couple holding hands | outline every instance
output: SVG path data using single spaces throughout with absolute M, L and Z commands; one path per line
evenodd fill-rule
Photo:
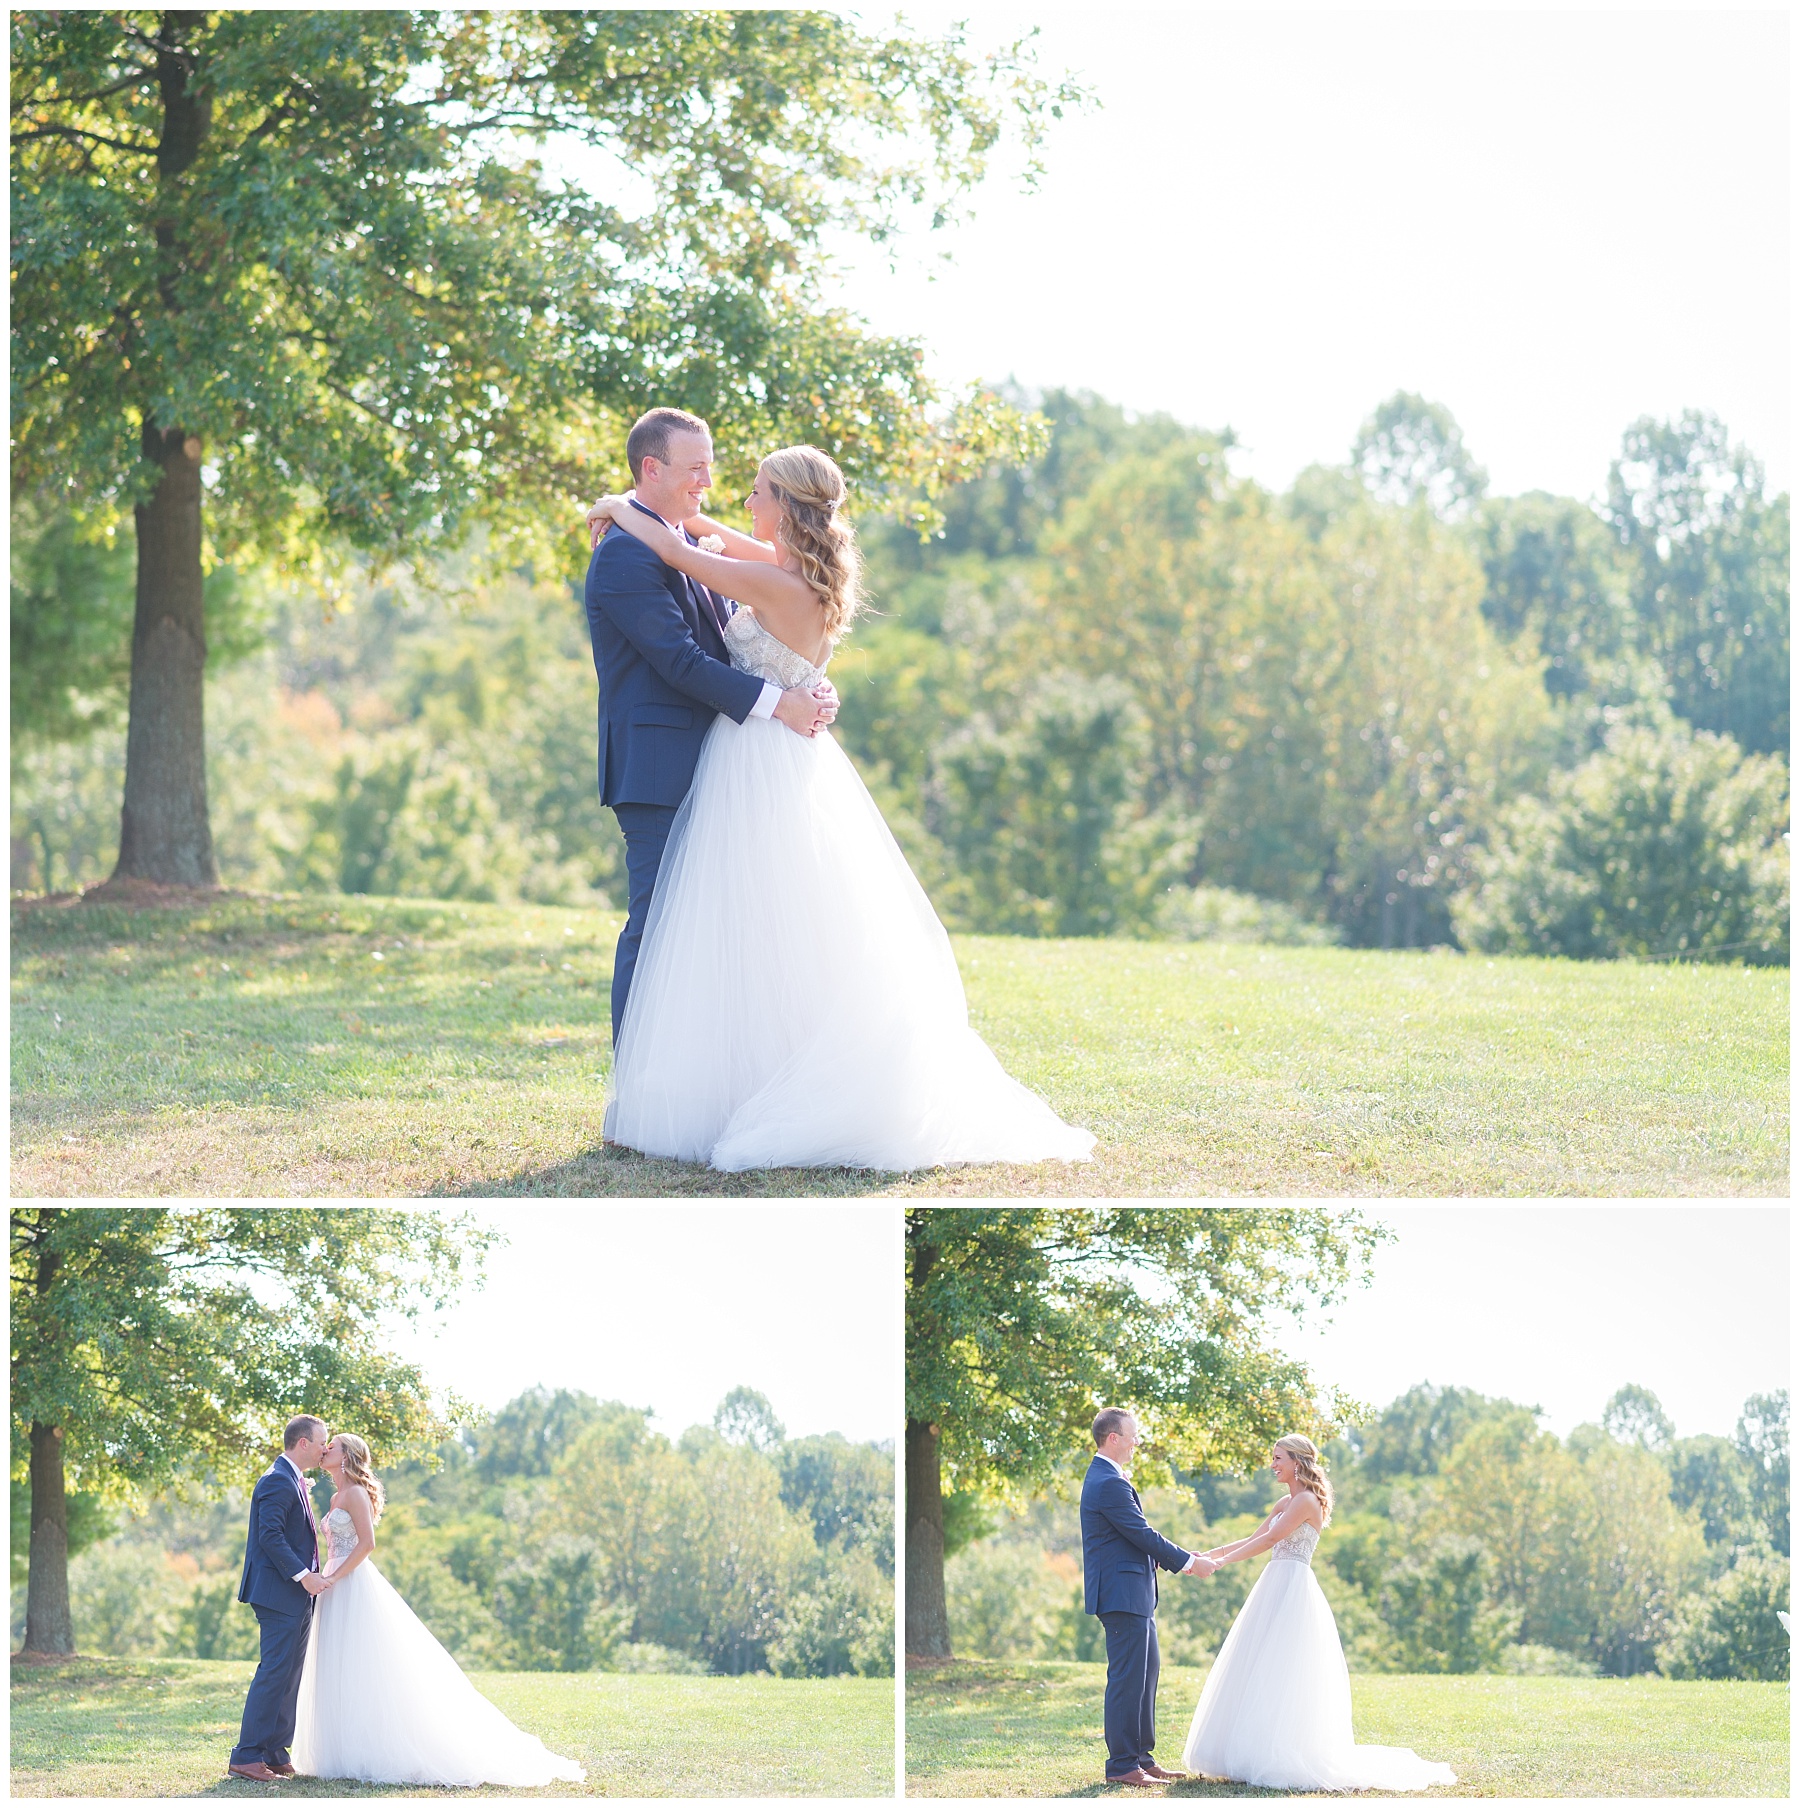
M 1457 1780 L 1448 1766 L 1427 1762 L 1408 1749 L 1357 1745 L 1353 1735 L 1348 1672 L 1334 1617 L 1311 1569 L 1312 1556 L 1331 1515 L 1332 1491 L 1313 1441 L 1296 1433 L 1277 1440 L 1271 1451 L 1271 1474 L 1288 1492 L 1251 1536 L 1201 1552 L 1188 1552 L 1150 1527 L 1127 1472 L 1141 1440 L 1135 1416 L 1114 1406 L 1099 1412 L 1092 1426 L 1096 1452 L 1084 1480 L 1080 1507 L 1086 1611 L 1101 1619 L 1106 1634 L 1107 1674 L 1104 1715 L 1107 1782 L 1143 1786 L 1180 1781 L 1186 1773 L 1160 1767 L 1154 1760 L 1156 1705 L 1160 1666 L 1156 1621 L 1157 1568 L 1200 1578 L 1267 1550 L 1272 1559 L 1258 1579 L 1209 1671 L 1183 1750 L 1187 1771 L 1261 1787 L 1306 1790 L 1416 1790 Z

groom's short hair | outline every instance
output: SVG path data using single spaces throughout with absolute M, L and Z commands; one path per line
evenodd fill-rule
M 1092 1425 L 1092 1435 L 1097 1448 L 1102 1446 L 1109 1437 L 1123 1430 L 1124 1423 L 1133 1416 L 1127 1408 L 1107 1407 L 1097 1414 Z
M 284 1430 L 284 1451 L 293 1449 L 302 1438 L 312 1438 L 323 1434 L 327 1429 L 325 1422 L 312 1415 L 301 1414 L 289 1419 Z
M 643 414 L 630 430 L 626 444 L 627 460 L 634 483 L 641 479 L 643 459 L 653 457 L 664 463 L 668 462 L 670 436 L 677 432 L 697 432 L 710 435 L 708 424 L 697 415 L 672 407 L 656 407 Z

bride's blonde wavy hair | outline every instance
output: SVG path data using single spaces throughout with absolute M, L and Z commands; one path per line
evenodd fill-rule
M 1300 1485 L 1313 1493 L 1320 1503 L 1324 1525 L 1330 1523 L 1333 1505 L 1333 1492 L 1325 1471 L 1322 1457 L 1313 1442 L 1302 1434 L 1287 1434 L 1275 1441 L 1274 1448 L 1287 1454 L 1294 1460 Z
M 385 1504 L 385 1489 L 373 1470 L 370 1448 L 360 1436 L 339 1431 L 336 1436 L 344 1450 L 343 1479 L 345 1485 L 353 1484 L 363 1488 L 370 1499 L 372 1520 L 379 1520 Z
M 760 470 L 783 514 L 780 537 L 801 563 L 801 575 L 822 601 L 826 636 L 834 643 L 848 632 L 859 607 L 862 560 L 855 533 L 841 512 L 848 490 L 839 466 L 821 450 L 803 445 L 774 450 L 763 459 Z

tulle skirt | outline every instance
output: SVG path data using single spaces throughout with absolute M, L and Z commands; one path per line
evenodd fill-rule
M 1011 1078 L 969 1024 L 960 975 L 946 934 L 852 763 L 828 734 L 807 741 L 769 719 L 737 724 L 721 715 L 710 729 L 665 852 L 619 1039 L 605 1134 L 652 1156 L 708 1163 L 718 1170 L 833 1165 L 900 1171 L 957 1163 L 1087 1159 L 1095 1137 L 1062 1122 L 1042 1099 Z
M 1234 1622 L 1204 1685 L 1183 1752 L 1185 1766 L 1196 1773 L 1259 1787 L 1310 1790 L 1416 1790 L 1457 1781 L 1449 1766 L 1424 1760 L 1409 1749 L 1355 1744 L 1348 1671 L 1332 1611 L 1308 1563 L 1278 1558 L 1268 1563 Z
M 516 1727 L 472 1685 L 452 1657 L 367 1559 L 319 1599 L 314 1615 L 300 1689 L 291 1758 L 298 1774 L 396 1784 L 467 1786 L 490 1784 L 528 1787 L 584 1778 L 583 1766 L 550 1753 L 540 1740 Z

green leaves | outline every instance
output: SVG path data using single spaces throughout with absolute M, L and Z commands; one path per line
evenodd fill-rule
M 1788 752 L 1790 732 L 1789 667 L 1790 621 L 1789 512 L 1787 497 L 1765 498 L 1763 468 L 1715 417 L 1691 410 L 1671 422 L 1642 417 L 1627 430 L 1610 476 L 1605 514 L 1623 551 L 1642 640 L 1668 677 L 1671 707 L 1700 729 L 1729 733 L 1750 753 Z
M 1101 1404 L 1130 1404 L 1140 1417 L 1150 1455 L 1188 1468 L 1241 1469 L 1259 1463 L 1269 1441 L 1284 1431 L 1303 1430 L 1323 1441 L 1353 1405 L 1332 1392 L 1319 1395 L 1304 1368 L 1261 1346 L 1260 1321 L 1275 1306 L 1334 1299 L 1363 1267 L 1382 1233 L 1354 1216 L 1313 1210 L 959 1209 L 908 1213 L 907 1417 L 938 1428 L 948 1481 L 956 1490 L 1008 1495 L 1044 1484 L 1056 1470 L 1090 1451 L 1089 1423 Z
M 774 427 L 845 453 L 866 482 L 928 485 L 997 443 L 954 422 L 939 444 L 916 349 L 818 309 L 807 282 L 827 226 L 883 237 L 910 206 L 946 206 L 973 184 L 1009 122 L 1034 144 L 1049 93 L 1021 46 L 980 61 L 957 38 L 871 37 L 832 15 L 781 13 L 226 13 L 207 15 L 25 13 L 13 16 L 14 477 L 49 493 L 127 501 L 144 493 L 137 425 L 177 422 L 205 445 L 218 538 L 276 553 L 293 527 L 388 549 L 483 514 L 520 521 L 591 488 L 628 416 L 654 399 L 712 408 L 759 442 Z M 581 187 L 551 172 L 580 167 Z
M 1785 761 L 1771 756 L 1744 756 L 1730 738 L 1695 731 L 1670 716 L 1658 727 L 1622 725 L 1608 732 L 1605 747 L 1574 770 L 1552 774 L 1546 798 L 1523 797 L 1502 815 L 1490 847 L 1475 856 L 1480 885 L 1458 901 L 1457 928 L 1466 944 L 1491 951 L 1551 953 L 1580 958 L 1701 959 L 1784 966 L 1789 959 L 1787 826 L 1788 788 Z
M 126 1499 L 179 1477 L 209 1474 L 223 1481 L 242 1480 L 264 1465 L 285 1418 L 302 1409 L 341 1420 L 369 1439 L 379 1461 L 439 1441 L 455 1404 L 434 1401 L 421 1373 L 385 1348 L 382 1317 L 444 1304 L 479 1268 L 493 1235 L 442 1215 L 301 1207 L 15 1208 L 12 1215 L 12 1432 L 14 1474 L 21 1474 L 31 1424 L 60 1426 L 69 1478 L 86 1493 Z

